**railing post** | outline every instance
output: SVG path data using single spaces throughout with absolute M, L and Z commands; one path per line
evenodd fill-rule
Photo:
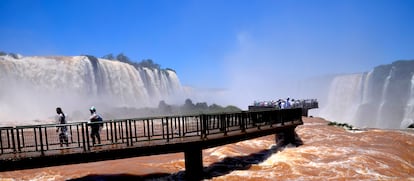
M 174 139 L 174 136 L 176 128 L 176 121 L 175 117 L 171 117 L 170 120 L 171 134 L 171 139 Z
M 105 128 L 106 128 L 106 138 L 109 142 L 110 138 L 109 130 L 108 127 L 109 129 L 108 122 L 107 121 L 103 121 L 105 122 L 103 123 Z
M 11 133 L 15 130 L 12 128 L 11 129 L 6 131 L 7 133 L 7 139 L 8 147 L 6 148 L 12 148 L 12 146 L 10 142 L 10 134 L 12 134 L 12 137 L 13 141 L 11 142 L 14 142 L 14 135 Z
M 209 126 L 208 125 L 208 119 L 207 115 L 203 114 L 202 117 L 203 117 L 202 124 L 203 122 L 202 126 L 203 124 L 202 129 L 204 131 L 202 131 L 204 135 L 204 138 L 207 138 L 208 130 Z
M 241 114 L 240 118 L 241 118 L 240 120 L 240 124 L 241 132 L 244 132 L 242 133 L 246 132 L 246 112 L 242 111 L 244 112 L 239 113 Z
M 117 133 L 118 133 L 117 122 L 114 121 L 113 124 L 114 138 L 114 143 L 117 143 L 118 142 L 118 138 Z
M 151 132 L 154 136 L 154 123 L 152 118 L 151 121 Z
M 43 156 L 44 155 L 43 142 L 43 136 L 41 127 L 39 126 L 38 130 L 39 129 L 40 146 L 41 150 L 41 155 Z
M 17 141 L 17 149 L 20 153 L 21 149 L 20 146 L 21 148 L 20 141 L 20 137 L 19 128 L 16 128 L 16 133 L 17 137 L 16 135 Z
M 204 138 L 203 123 L 203 119 L 204 119 L 203 115 L 199 115 L 197 122 L 197 133 L 201 132 L 200 133 L 200 138 L 202 139 Z
M 72 126 L 74 125 L 71 125 L 73 124 L 69 125 L 70 135 L 71 142 L 70 143 L 73 143 L 73 135 L 72 137 L 73 133 Z M 67 141 L 69 142 L 69 140 Z
M 174 139 L 174 121 L 173 117 L 170 117 L 169 122 L 170 129 L 171 135 L 171 139 Z
M 182 131 L 181 128 L 181 122 L 180 117 L 176 117 L 175 119 L 177 120 L 178 118 L 178 137 L 181 137 L 183 135 L 181 131 Z
M 86 152 L 87 148 L 86 147 L 85 134 L 85 130 L 84 126 L 85 128 L 85 123 L 83 123 L 81 124 L 82 138 L 82 142 L 84 151 Z
M 12 143 L 14 153 L 15 152 L 17 152 L 15 140 L 15 135 L 14 137 L 15 133 L 14 132 L 16 131 L 13 131 L 18 129 L 14 127 L 14 128 L 11 129 Z
M 219 128 L 220 132 L 223 132 L 224 130 L 224 118 L 223 114 L 219 114 L 218 116 Z
M 137 126 L 137 120 L 133 120 L 135 121 L 133 122 L 134 124 L 134 129 L 135 137 L 135 141 L 138 142 L 138 137 Z M 140 123 L 142 123 L 142 127 L 144 127 L 144 126 L 143 122 L 144 124 L 143 120 L 138 120 L 139 121 L 138 125 Z M 142 129 L 145 130 L 145 128 Z
M 201 135 L 201 139 L 203 139 L 202 128 L 202 121 L 203 119 L 201 114 L 200 116 L 196 117 L 198 116 L 194 116 L 196 119 L 197 135 L 199 134 Z M 190 122 L 191 124 L 191 119 Z M 197 119 L 198 117 L 198 121 Z
M 25 141 L 24 132 L 22 128 L 21 133 L 21 143 L 23 149 L 25 146 Z
M 37 133 L 36 128 L 33 128 L 34 137 L 35 145 L 35 150 L 38 151 L 38 144 L 37 141 L 38 143 L 37 138 Z
M 166 122 L 165 126 L 166 124 L 166 130 L 167 142 L 169 142 L 169 121 L 168 117 L 165 117 Z
M 123 122 L 121 121 L 122 122 L 118 122 L 120 123 L 119 126 L 120 126 L 119 129 L 120 138 L 122 143 L 124 143 L 124 135 L 123 126 Z
M 45 138 L 46 150 L 49 150 L 48 135 L 47 132 L 47 128 L 45 127 L 44 126 Z
M 185 136 L 186 134 L 187 133 L 188 133 L 189 126 L 189 122 L 187 117 L 185 116 L 181 116 L 182 130 L 182 135 Z M 198 135 L 198 134 L 199 133 L 195 134 Z
M 128 124 L 129 120 L 125 120 L 125 132 L 126 136 L 125 137 L 127 146 L 129 146 L 129 129 Z
M 150 123 L 149 119 L 146 120 L 147 124 L 147 132 L 148 140 L 150 140 L 151 139 L 150 134 Z
M 76 124 L 76 131 L 77 137 L 78 147 L 81 147 L 80 137 L 79 130 L 79 124 Z
M 162 134 L 162 138 L 165 139 L 165 135 L 164 126 L 164 118 L 161 118 L 161 126 Z
M 133 144 L 133 140 L 132 127 L 132 121 L 134 120 L 130 120 L 129 123 L 129 127 L 130 131 L 129 129 L 130 133 L 129 131 L 130 135 L 130 146 L 134 145 Z
M 110 137 L 112 145 L 114 142 L 115 144 L 114 139 L 114 130 L 113 125 L 113 121 L 112 119 L 109 123 Z M 108 131 L 108 126 L 107 129 Z
M 0 146 L 1 154 L 3 154 L 3 142 L 2 139 L 3 141 L 2 136 L 2 129 L 0 129 Z M 37 151 L 37 150 L 36 149 L 36 151 Z
M 88 126 L 89 128 L 89 123 L 86 123 L 85 128 L 86 140 L 87 150 L 90 151 L 90 146 L 89 135 L 89 131 Z
M 224 136 L 227 136 L 228 124 L 229 122 L 228 115 L 224 114 L 221 116 L 223 117 L 222 122 L 223 126 Z

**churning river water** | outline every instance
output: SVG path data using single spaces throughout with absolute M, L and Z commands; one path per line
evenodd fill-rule
M 393 130 L 369 129 L 354 131 L 349 131 L 339 127 L 327 126 L 328 121 L 318 118 L 303 118 L 305 124 L 297 127 L 296 132 L 304 144 L 297 147 L 292 145 L 282 146 L 275 145 L 275 136 L 268 136 L 236 143 L 203 150 L 203 162 L 206 180 L 232 180 L 236 181 L 245 180 L 399 180 L 414 180 L 414 130 Z M 107 161 L 23 170 L 0 172 L 0 180 L 184 180 L 184 153 L 171 154 L 159 155 Z

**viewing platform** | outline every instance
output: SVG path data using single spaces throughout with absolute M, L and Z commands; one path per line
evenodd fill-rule
M 308 111 L 311 109 L 319 108 L 319 104 L 317 100 L 318 99 L 307 99 L 295 100 L 293 99 L 288 101 L 290 101 L 289 107 L 287 108 L 301 108 L 302 110 L 302 116 L 308 116 Z M 286 100 L 279 99 L 278 101 L 266 101 L 256 102 L 249 106 L 248 109 L 251 110 L 264 110 L 285 109 Z
M 186 177 L 192 180 L 201 180 L 203 175 L 202 150 L 208 148 L 273 134 L 278 135 L 283 135 L 283 139 L 288 141 L 294 140 L 295 133 L 293 129 L 302 124 L 302 108 L 254 110 L 226 113 L 172 116 L 165 116 L 145 118 L 114 120 L 103 121 L 103 127 L 100 133 L 101 143 L 93 145 L 90 137 L 91 125 L 97 123 L 78 122 L 61 125 L 55 124 L 8 127 L 0 127 L 0 171 L 24 169 L 50 166 L 108 160 L 169 153 L 184 152 L 185 158 Z M 59 133 L 55 130 L 60 126 L 67 126 L 69 135 L 69 144 L 61 146 L 59 140 Z

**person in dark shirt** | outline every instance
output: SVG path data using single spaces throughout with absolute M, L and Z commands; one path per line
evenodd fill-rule
M 90 109 L 90 111 L 91 115 L 89 119 L 91 124 L 90 123 L 91 129 L 91 135 L 93 145 L 97 144 L 96 143 L 95 138 L 97 139 L 99 145 L 100 144 L 101 144 L 100 134 L 100 130 L 103 125 L 101 124 L 103 123 L 95 123 L 98 122 L 102 122 L 102 118 L 96 113 L 96 109 L 93 105 Z

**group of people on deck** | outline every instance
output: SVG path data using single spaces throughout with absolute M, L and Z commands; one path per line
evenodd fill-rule
M 91 128 L 91 132 L 90 137 L 91 135 L 93 145 L 95 145 L 97 139 L 98 144 L 101 144 L 100 133 L 101 128 L 103 127 L 103 123 L 98 123 L 96 122 L 101 122 L 103 121 L 101 116 L 96 113 L 96 109 L 93 105 L 89 110 L 91 115 L 89 118 L 89 124 Z M 69 135 L 67 125 L 66 115 L 64 114 L 62 109 L 59 107 L 56 108 L 57 118 L 57 123 L 62 125 L 57 127 L 56 132 L 60 131 L 59 136 L 59 140 L 61 148 L 62 147 L 64 143 L 66 146 L 69 146 Z
M 273 101 L 254 101 L 253 106 L 274 107 L 280 109 L 286 109 L 300 107 L 302 101 L 288 98 L 285 99 L 280 99 L 276 101 L 272 100 Z

